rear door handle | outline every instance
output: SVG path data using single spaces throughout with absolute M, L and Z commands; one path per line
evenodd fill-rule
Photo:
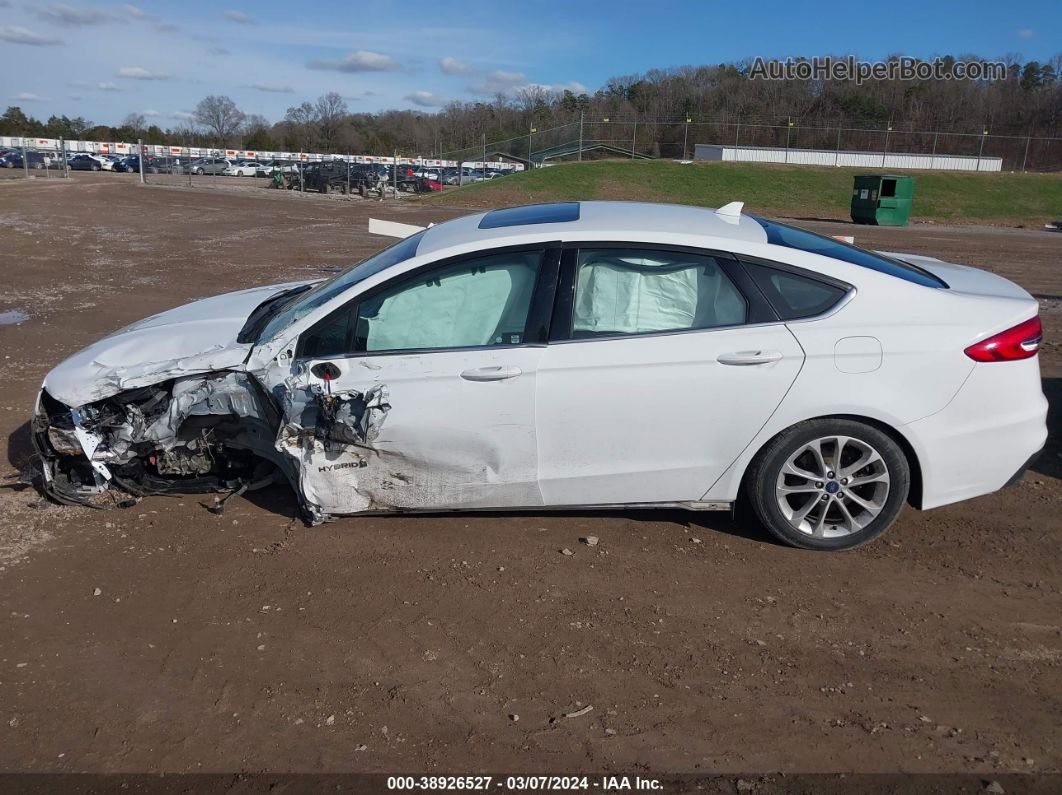
M 522 372 L 520 368 L 515 366 L 493 366 L 472 369 L 464 371 L 460 374 L 463 379 L 478 382 L 496 381 L 508 379 L 521 375 Z
M 725 365 L 740 366 L 744 366 L 764 364 L 777 361 L 783 358 L 782 352 L 775 350 L 754 350 L 752 351 L 742 351 L 720 354 L 717 358 L 718 362 Z

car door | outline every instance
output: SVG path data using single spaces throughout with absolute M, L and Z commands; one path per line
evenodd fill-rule
M 537 425 L 540 487 L 546 506 L 698 501 L 737 457 L 776 409 L 803 365 L 803 350 L 738 264 L 729 255 L 651 245 L 583 244 L 580 249 L 566 249 L 554 317 L 551 343 L 539 364 L 537 383 Z
M 528 507 L 543 504 L 537 481 L 537 445 L 535 431 L 535 386 L 538 363 L 544 351 L 559 258 L 559 248 L 497 249 L 438 263 L 398 277 L 348 302 L 300 336 L 285 421 L 277 443 L 300 461 L 300 488 L 307 503 L 323 513 L 340 514 L 370 510 Z

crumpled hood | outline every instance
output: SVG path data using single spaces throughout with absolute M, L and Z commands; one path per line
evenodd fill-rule
M 307 283 L 302 281 L 254 288 L 220 295 L 186 304 L 134 323 L 90 345 L 59 364 L 46 377 L 44 386 L 52 397 L 69 406 L 76 407 L 109 397 L 122 391 L 161 382 L 173 377 L 236 367 L 244 362 L 252 344 L 236 342 L 236 338 L 251 312 L 264 301 L 281 292 Z

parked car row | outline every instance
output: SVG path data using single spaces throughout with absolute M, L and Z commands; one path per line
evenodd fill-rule
M 52 167 L 51 159 L 46 157 L 44 153 L 34 150 L 27 150 L 25 154 L 25 163 L 24 165 L 23 151 L 18 149 L 5 149 L 0 154 L 0 167 L 5 168 L 23 168 L 25 165 L 32 169 L 43 169 Z
M 287 178 L 285 187 L 296 187 L 311 190 L 347 190 L 348 182 L 343 160 L 303 161 L 275 159 L 267 161 L 239 158 L 208 157 L 191 160 L 145 155 L 143 172 L 150 174 L 180 174 L 270 178 L 279 175 Z M 379 191 L 383 185 L 395 185 L 400 192 L 422 192 L 432 190 L 442 190 L 444 186 L 465 184 L 503 177 L 512 172 L 489 168 L 435 167 L 401 162 L 397 166 L 380 163 L 365 164 L 350 163 L 350 192 Z M 67 155 L 67 165 L 70 170 L 99 172 L 104 171 L 135 173 L 140 172 L 140 157 L 90 153 L 72 153 Z M 61 168 L 60 155 L 30 150 L 26 153 L 29 169 Z M 18 149 L 0 150 L 0 167 L 23 168 L 22 151 Z M 312 186 L 306 185 L 307 175 L 312 173 Z

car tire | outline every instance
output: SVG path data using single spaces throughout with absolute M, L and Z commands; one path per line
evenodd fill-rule
M 97 172 L 101 170 L 101 168 L 99 165 L 95 165 L 91 167 L 92 172 Z
M 197 169 L 196 168 L 195 173 L 200 176 L 205 175 L 205 170 L 201 167 Z
M 757 453 L 745 475 L 745 491 L 756 517 L 771 534 L 788 545 L 810 550 L 842 550 L 858 547 L 883 534 L 894 522 L 906 501 L 910 485 L 910 466 L 903 450 L 891 436 L 871 425 L 848 419 L 817 419 L 795 424 L 772 439 Z

